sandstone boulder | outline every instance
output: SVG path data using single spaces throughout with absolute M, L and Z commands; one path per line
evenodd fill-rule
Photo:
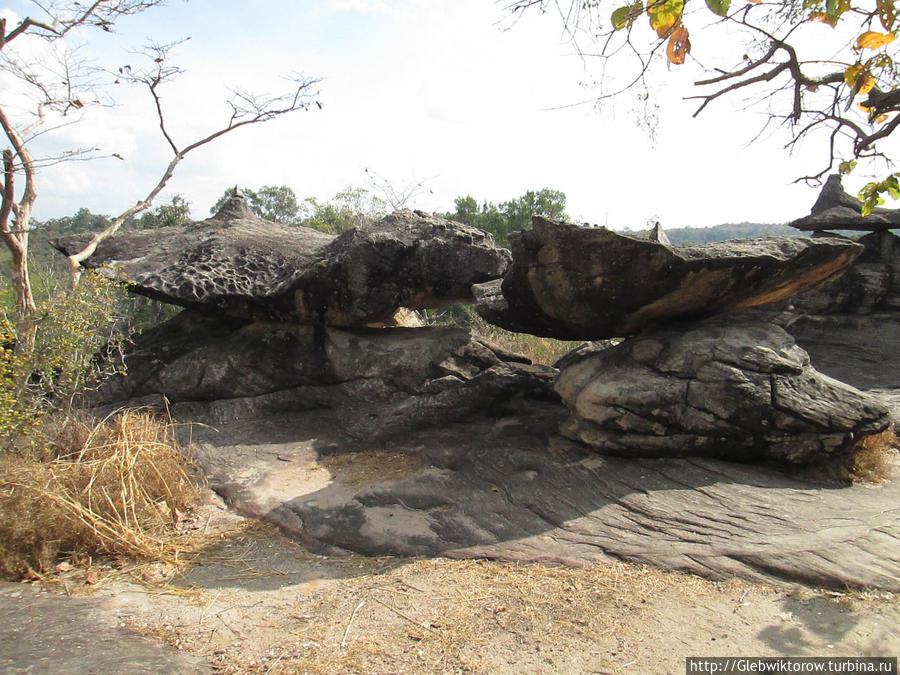
M 225 319 L 186 309 L 173 319 L 138 336 L 124 355 L 128 374 L 107 379 L 89 402 L 93 407 L 155 405 L 165 397 L 180 419 L 231 420 L 282 411 L 340 408 L 345 410 L 345 428 L 358 430 L 370 440 L 403 433 L 409 427 L 437 423 L 503 407 L 506 401 L 528 396 L 558 401 L 551 386 L 557 371 L 550 367 L 530 364 L 529 360 L 458 328 L 409 328 L 347 329 Z
M 104 270 L 111 275 L 125 277 L 134 292 L 167 302 L 233 317 L 343 326 L 360 326 L 388 321 L 400 307 L 415 309 L 437 307 L 451 302 L 472 301 L 471 285 L 502 276 L 509 263 L 509 252 L 495 245 L 491 236 L 477 229 L 419 212 L 399 211 L 379 221 L 336 237 L 303 227 L 289 227 L 261 219 L 252 213 L 239 192 L 215 216 L 205 221 L 147 231 L 122 231 L 102 243 L 84 266 Z M 81 249 L 88 235 L 75 235 L 50 242 L 66 255 Z
M 704 317 L 781 300 L 818 287 L 839 276 L 863 249 L 851 241 L 834 238 L 805 239 L 789 237 L 774 237 L 723 242 L 698 246 L 677 246 L 619 234 L 603 228 L 578 227 L 535 217 L 532 230 L 510 235 L 514 262 L 501 282 L 494 281 L 474 287 L 479 313 L 489 322 L 514 331 L 569 340 L 590 340 L 629 336 L 649 326 L 684 319 Z
M 611 348 L 567 363 L 556 382 L 556 389 L 572 414 L 562 429 L 564 435 L 587 444 L 604 453 L 631 456 L 683 456 L 696 455 L 737 460 L 769 459 L 796 464 L 844 457 L 861 437 L 886 430 L 891 422 L 889 411 L 880 400 L 815 371 L 806 354 L 781 327 L 752 318 L 717 317 L 704 322 L 651 331 Z

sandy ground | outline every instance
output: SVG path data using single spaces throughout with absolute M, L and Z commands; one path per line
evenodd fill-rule
M 194 564 L 182 570 L 161 564 L 126 569 L 74 569 L 46 580 L 45 587 L 71 595 L 90 596 L 121 625 L 200 658 L 216 672 L 235 673 L 684 673 L 686 656 L 792 655 L 803 656 L 895 656 L 900 654 L 900 599 L 889 594 L 857 591 L 842 593 L 752 584 L 735 580 L 720 582 L 623 563 L 576 569 L 468 560 L 315 556 L 281 535 L 274 528 L 233 515 L 211 499 L 195 517 L 196 528 L 209 543 Z

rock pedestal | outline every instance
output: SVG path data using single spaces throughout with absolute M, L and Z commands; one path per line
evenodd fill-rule
M 346 329 L 226 319 L 187 309 L 169 321 L 139 335 L 126 353 L 127 375 L 109 378 L 90 400 L 93 407 L 158 405 L 164 396 L 180 419 L 202 419 L 208 423 L 251 418 L 273 413 L 324 408 L 346 410 L 343 429 L 371 440 L 404 433 L 409 428 L 462 420 L 467 416 L 499 409 L 520 397 L 557 400 L 551 386 L 557 370 L 531 362 L 463 329 L 430 327 L 410 328 Z
M 705 456 L 742 461 L 770 459 L 794 464 L 817 462 L 846 455 L 861 437 L 886 430 L 892 422 L 887 407 L 877 399 L 817 372 L 790 335 L 777 326 L 751 318 L 721 317 L 698 323 L 648 331 L 617 346 L 566 363 L 555 386 L 572 415 L 562 428 L 563 434 L 606 453 L 629 456 Z

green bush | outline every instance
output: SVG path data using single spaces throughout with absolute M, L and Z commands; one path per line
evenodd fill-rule
M 125 337 L 115 326 L 120 322 L 124 295 L 121 285 L 105 279 L 93 272 L 84 275 L 74 293 L 58 293 L 41 302 L 33 318 L 34 334 L 33 349 L 21 344 L 15 326 L 5 312 L 0 315 L 0 449 L 22 449 L 40 442 L 38 424 L 47 412 L 55 410 L 69 411 L 77 404 L 79 395 L 97 385 L 105 376 L 122 369 L 122 360 L 116 357 Z M 98 359 L 97 354 L 101 351 L 110 358 Z

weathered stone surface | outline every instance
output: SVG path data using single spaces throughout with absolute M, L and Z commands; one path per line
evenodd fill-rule
M 834 174 L 829 176 L 820 194 L 809 215 L 791 222 L 791 226 L 804 231 L 831 230 L 881 231 L 900 227 L 900 209 L 875 208 L 869 216 L 862 216 L 860 201 L 844 191 L 840 175 Z
M 580 565 L 622 559 L 719 578 L 739 577 L 778 583 L 806 583 L 845 590 L 848 586 L 900 591 L 900 521 L 896 518 L 900 481 L 878 487 L 816 482 L 768 465 L 734 463 L 705 458 L 661 459 L 599 456 L 581 443 L 567 442 L 553 436 L 566 411 L 558 404 L 525 400 L 501 416 L 473 416 L 465 422 L 415 430 L 392 441 L 383 454 L 382 446 L 342 434 L 343 413 L 325 410 L 272 415 L 253 420 L 241 419 L 194 430 L 195 458 L 207 474 L 211 486 L 241 513 L 273 522 L 312 550 L 325 554 L 347 550 L 370 555 L 436 555 Z M 339 469 L 329 460 L 338 453 L 361 453 L 342 459 Z
M 696 455 L 739 460 L 771 459 L 791 463 L 807 463 L 843 457 L 861 437 L 883 431 L 891 424 L 889 409 L 875 398 L 817 372 L 789 334 L 773 324 L 732 317 L 720 317 L 693 325 L 680 325 L 643 334 L 620 345 L 569 363 L 561 372 L 555 388 L 572 413 L 562 430 L 565 435 L 609 454 L 674 457 Z
M 879 313 L 868 315 L 787 315 L 780 318 L 786 321 L 784 328 L 809 355 L 811 361 L 817 370 L 860 389 L 884 391 L 893 389 L 900 393 L 900 368 L 895 367 L 897 356 L 900 352 L 900 313 Z M 895 412 L 896 418 L 900 422 L 900 408 Z
M 372 438 L 404 433 L 407 427 L 466 417 L 474 412 L 487 412 L 521 396 L 556 399 L 551 386 L 557 370 L 532 364 L 526 359 L 457 328 L 411 328 L 345 329 L 224 319 L 186 310 L 168 322 L 138 336 L 126 354 L 127 375 L 108 379 L 90 402 L 95 406 L 157 404 L 164 395 L 181 419 L 211 417 L 222 420 L 267 412 L 342 406 L 348 411 L 344 426 Z
M 799 296 L 793 300 L 794 311 L 799 314 L 821 315 L 826 314 L 867 314 L 900 310 L 900 237 L 889 231 L 881 231 L 867 234 L 859 239 L 859 243 L 865 247 L 863 252 L 844 275 L 832 283 L 814 292 Z
M 495 281 L 474 287 L 479 313 L 489 322 L 511 330 L 562 339 L 592 340 L 632 335 L 646 327 L 676 320 L 705 317 L 780 300 L 816 288 L 841 274 L 863 249 L 858 244 L 835 238 L 811 239 L 776 237 L 677 247 L 624 235 L 601 228 L 583 228 L 535 217 L 532 230 L 511 235 L 514 262 L 501 283 Z
M 400 211 L 366 227 L 352 230 L 337 238 L 308 228 L 284 226 L 256 217 L 238 195 L 207 221 L 149 231 L 123 231 L 103 242 L 86 262 L 85 267 L 107 269 L 110 275 L 124 274 L 135 292 L 175 304 L 237 317 L 354 327 L 388 321 L 400 307 L 419 309 L 472 300 L 471 285 L 502 276 L 509 263 L 509 252 L 495 245 L 489 233 L 420 212 Z M 81 249 L 86 235 L 78 235 L 53 241 L 54 246 L 66 254 Z
M 114 675 L 120 673 L 138 674 L 167 673 L 182 675 L 212 673 L 216 672 L 205 659 L 156 641 L 125 626 L 120 600 L 108 597 L 72 597 L 47 591 L 43 585 L 0 582 L 0 613 L 4 618 L 0 625 L 0 671 L 6 675 L 34 673 Z

